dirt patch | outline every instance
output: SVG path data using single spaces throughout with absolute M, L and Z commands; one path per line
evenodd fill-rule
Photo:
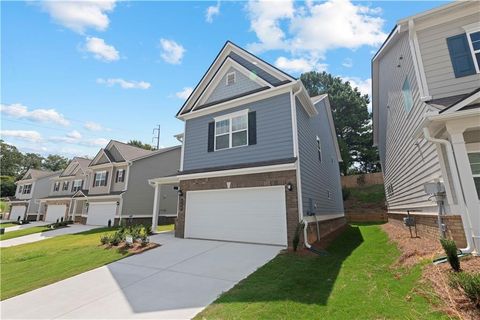
M 132 254 L 138 254 L 146 251 L 160 246 L 159 244 L 151 242 L 144 246 L 143 246 L 139 243 L 135 243 L 130 246 L 127 246 L 126 242 L 121 242 L 120 244 L 116 246 L 108 245 L 100 245 L 103 247 L 108 250 L 113 249 L 117 249 L 119 252 Z
M 423 270 L 421 283 L 427 287 L 431 286 L 434 290 L 436 295 L 444 302 L 436 307 L 450 316 L 462 319 L 469 320 L 480 319 L 480 310 L 465 295 L 461 290 L 455 289 L 450 286 L 448 276 L 452 272 L 448 263 L 436 265 L 430 263 L 425 266 Z M 445 256 L 439 241 L 432 240 L 427 238 L 411 238 L 408 229 L 402 227 L 392 223 L 382 224 L 382 229 L 387 233 L 390 239 L 396 243 L 401 252 L 398 264 L 409 267 L 426 260 L 432 260 L 436 257 Z M 480 272 L 480 258 L 469 256 L 461 259 L 461 267 L 464 272 Z M 424 295 L 428 300 L 429 295 L 426 291 Z M 420 287 L 418 291 L 424 291 Z

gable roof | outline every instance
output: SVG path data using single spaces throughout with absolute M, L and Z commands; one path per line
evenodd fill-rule
M 228 61 L 233 61 L 261 79 L 273 87 L 277 87 L 296 80 L 295 78 L 268 63 L 230 41 L 227 41 L 215 58 L 214 60 L 181 108 L 177 113 L 177 118 L 192 111 L 207 88 L 224 64 Z M 209 106 L 203 106 L 204 109 Z
M 51 176 L 60 173 L 60 171 L 55 172 L 47 170 L 32 169 L 28 169 L 28 170 L 24 175 L 19 181 L 24 180 L 34 180 L 42 178 Z
M 114 140 L 110 140 L 106 147 L 99 150 L 99 151 L 93 160 L 89 164 L 90 167 L 95 166 L 103 154 L 110 163 L 118 163 L 130 161 L 142 157 L 152 155 L 157 151 L 163 150 L 147 150 L 137 147 L 118 141 Z
M 86 158 L 80 157 L 74 157 L 60 175 L 60 177 L 74 176 L 79 171 L 77 170 L 82 170 L 83 173 L 85 170 L 89 165 L 92 160 Z

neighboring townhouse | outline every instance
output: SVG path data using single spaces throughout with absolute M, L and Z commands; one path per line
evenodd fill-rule
M 105 148 L 100 150 L 95 157 L 89 164 L 86 170 L 87 179 L 82 189 L 73 194 L 71 217 L 76 222 L 92 225 L 117 225 L 123 220 L 127 223 L 152 223 L 154 191 L 148 184 L 148 180 L 156 177 L 177 174 L 180 165 L 181 147 L 177 146 L 152 151 L 146 150 L 116 141 L 111 140 Z M 177 188 L 175 184 L 162 186 L 162 205 L 157 208 L 157 217 L 164 221 L 173 220 L 177 213 Z
M 180 171 L 177 175 L 149 180 L 156 191 L 154 206 L 162 205 L 162 184 L 179 183 L 179 201 L 175 232 L 177 237 L 224 240 L 291 246 L 297 228 L 302 220 L 306 224 L 305 233 L 310 241 L 316 240 L 318 219 L 320 238 L 345 224 L 339 169 L 340 155 L 328 98 L 324 95 L 311 98 L 301 82 L 232 43 L 227 42 L 178 113 L 177 118 L 185 122 L 182 142 Z
M 14 198 L 10 199 L 10 211 L 8 219 L 16 221 L 21 220 L 37 220 L 38 216 L 43 216 L 44 212 L 42 207 L 40 205 L 40 199 L 48 195 L 50 191 L 50 180 L 51 178 L 59 175 L 59 172 L 45 171 L 46 170 L 29 169 L 22 178 L 16 182 L 17 187 Z
M 46 197 L 40 200 L 40 205 L 45 213 L 42 220 L 50 222 L 69 220 L 73 220 L 73 216 L 74 204 L 73 195 L 88 185 L 89 181 L 89 176 L 86 172 L 91 161 L 92 160 L 80 157 L 74 157 L 63 171 L 57 176 L 51 177 L 50 186 L 50 194 Z
M 386 41 L 372 60 L 372 94 L 374 142 L 378 147 L 384 176 L 389 218 L 401 220 L 408 211 L 415 216 L 419 232 L 435 238 L 439 237 L 438 206 L 424 189 L 425 183 L 436 182 L 443 183 L 446 195 L 445 204 L 445 215 L 440 216 L 448 237 L 454 238 L 465 251 L 480 250 L 480 45 L 480 1 L 464 1 L 451 3 L 417 15 L 400 20 Z

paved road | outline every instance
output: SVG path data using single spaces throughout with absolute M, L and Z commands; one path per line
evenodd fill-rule
M 0 248 L 8 247 L 34 242 L 40 241 L 46 239 L 51 238 L 62 235 L 69 234 L 77 233 L 90 230 L 99 227 L 97 226 L 90 226 L 78 224 L 74 224 L 68 226 L 68 227 L 50 231 L 37 233 L 19 237 L 6 240 L 0 241 Z
M 274 246 L 174 238 L 171 232 L 152 236 L 152 242 L 162 243 L 161 247 L 119 261 L 7 300 L 0 303 L 1 319 L 190 319 L 212 302 L 223 292 L 231 288 L 239 281 L 276 256 L 282 248 Z

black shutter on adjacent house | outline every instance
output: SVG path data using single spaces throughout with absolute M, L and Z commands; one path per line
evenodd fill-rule
M 215 122 L 210 122 L 208 125 L 208 152 L 213 152 L 214 150 L 214 144 L 215 126 Z
M 257 143 L 256 123 L 256 111 L 253 111 L 248 113 L 248 143 L 249 145 L 253 145 Z
M 476 73 L 476 71 L 467 37 L 466 33 L 454 36 L 447 38 L 447 43 L 451 61 L 454 72 L 456 78 L 471 75 Z
M 95 187 L 95 183 L 96 177 L 97 174 L 95 172 L 93 179 L 92 187 Z
M 103 186 L 107 186 L 108 177 L 109 175 L 109 171 L 107 171 L 106 174 L 104 182 L 103 181 Z
M 117 184 L 119 175 L 119 170 L 117 170 L 116 173 L 115 181 Z

